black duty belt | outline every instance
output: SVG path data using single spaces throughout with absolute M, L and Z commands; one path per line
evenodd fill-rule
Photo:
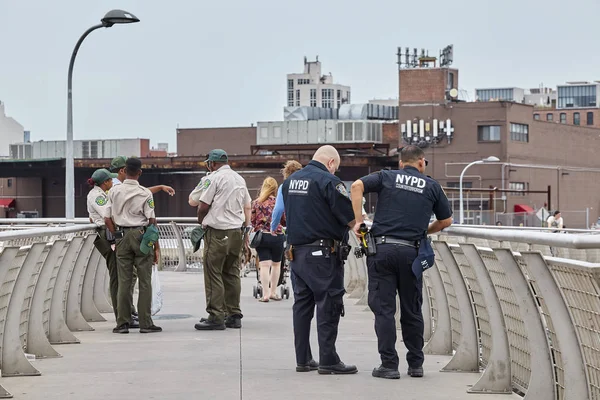
M 403 239 L 393 238 L 394 237 L 379 236 L 381 237 L 376 237 L 375 240 L 376 244 L 397 244 L 415 248 L 417 248 L 418 241 L 411 241 Z
M 311 243 L 299 245 L 293 245 L 293 247 L 332 247 L 335 245 L 335 241 L 331 239 L 321 239 L 315 241 Z

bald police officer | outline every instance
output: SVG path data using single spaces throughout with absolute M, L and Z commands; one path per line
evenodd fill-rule
M 340 157 L 336 149 L 331 146 L 322 146 L 315 153 L 312 160 L 307 166 L 288 177 L 281 186 L 285 210 L 291 272 L 291 277 L 294 293 L 293 318 L 297 372 L 307 372 L 318 369 L 319 374 L 352 374 L 357 372 L 356 365 L 344 365 L 337 353 L 335 345 L 340 317 L 343 313 L 344 277 L 344 261 L 347 256 L 341 243 L 347 237 L 349 229 L 354 225 L 354 219 L 351 203 L 344 183 L 334 175 L 340 164 Z M 317 325 L 319 349 L 319 364 L 313 359 L 309 341 L 311 322 L 313 318 L 315 306 L 317 310 Z
M 128 333 L 132 322 L 131 313 L 130 290 L 134 265 L 137 267 L 139 286 L 138 308 L 140 333 L 147 333 L 162 332 L 161 328 L 154 325 L 151 316 L 152 288 L 151 284 L 152 264 L 158 260 L 159 255 L 158 240 L 154 246 L 154 252 L 144 253 L 141 249 L 142 238 L 149 225 L 156 225 L 153 196 L 150 190 L 139 185 L 138 179 L 142 172 L 140 159 L 130 157 L 126 162 L 126 178 L 123 183 L 112 188 L 109 192 L 109 204 L 105 223 L 109 230 L 114 233 L 117 240 L 116 248 L 119 284 L 118 289 L 118 309 L 117 326 L 112 332 L 117 333 Z
M 203 259 L 207 318 L 203 318 L 194 327 L 198 330 L 223 330 L 227 328 L 241 328 L 242 314 L 240 304 L 241 281 L 240 276 L 240 257 L 243 244 L 243 230 L 250 225 L 251 207 L 251 199 L 244 179 L 229 167 L 227 153 L 219 148 L 209 152 L 206 163 L 211 175 L 204 180 L 199 192 L 198 222 L 205 228 L 205 243 Z
M 424 325 L 422 313 L 422 269 L 413 268 L 413 263 L 419 253 L 419 247 L 426 248 L 427 234 L 436 233 L 452 224 L 452 212 L 445 194 L 438 183 L 424 174 L 427 161 L 421 148 L 411 145 L 401 149 L 401 170 L 383 170 L 364 177 L 354 182 L 351 189 L 352 202 L 356 221 L 354 232 L 360 237 L 358 230 L 363 221 L 362 210 L 363 193 L 378 192 L 378 200 L 371 231 L 376 243 L 376 254 L 368 257 L 368 303 L 375 316 L 375 328 L 382 365 L 372 371 L 372 376 L 399 380 L 399 359 L 395 348 L 396 338 L 395 313 L 397 291 L 400 297 L 400 308 L 402 337 L 407 350 L 408 376 L 423 377 L 423 335 Z M 438 220 L 428 225 L 433 212 Z

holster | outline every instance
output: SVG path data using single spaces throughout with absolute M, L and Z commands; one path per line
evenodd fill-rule
M 289 245 L 286 249 L 285 251 L 285 255 L 286 257 L 289 261 L 293 261 L 294 260 L 294 256 L 293 245 Z

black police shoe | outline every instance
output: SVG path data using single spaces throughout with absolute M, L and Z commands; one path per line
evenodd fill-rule
M 318 373 L 323 375 L 338 374 L 353 374 L 358 372 L 357 367 L 353 365 L 346 365 L 340 361 L 339 363 L 334 365 L 324 366 L 320 365 L 318 368 Z
M 129 324 L 125 323 L 124 325 L 118 326 L 113 329 L 113 333 L 126 334 L 130 333 L 129 332 Z
M 135 320 L 131 320 L 133 321 L 129 323 L 129 328 L 134 329 L 134 328 L 138 328 L 140 327 L 139 322 L 139 320 L 133 319 Z
M 206 319 L 202 318 L 199 323 L 195 324 L 195 329 L 198 330 L 225 330 L 226 328 L 225 324 L 222 322 L 220 323 L 216 322 Z
M 234 316 L 230 316 L 226 317 L 225 322 L 225 326 L 228 328 L 240 329 L 242 326 L 241 319 L 239 316 L 233 315 Z
M 151 325 L 150 327 L 144 328 L 140 328 L 140 333 L 155 333 L 162 332 L 162 328 L 155 325 Z
M 311 360 L 306 364 L 297 364 L 296 371 L 297 372 L 307 372 L 314 371 L 319 369 L 319 365 L 315 360 Z
M 137 319 L 138 315 L 138 312 L 134 311 L 132 311 L 132 316 L 136 317 Z
M 415 368 L 409 367 L 407 373 L 410 376 L 415 378 L 419 378 L 423 377 L 424 374 L 423 369 L 422 367 L 417 367 Z
M 387 368 L 382 366 L 378 366 L 380 367 L 374 369 L 372 372 L 372 376 L 375 377 L 387 379 L 400 379 L 400 374 L 398 370 L 396 369 Z

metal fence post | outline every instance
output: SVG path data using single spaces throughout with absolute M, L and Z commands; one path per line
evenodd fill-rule
M 182 236 L 176 223 L 174 222 L 169 222 L 174 232 L 178 245 L 179 264 L 175 270 L 177 272 L 185 272 L 187 269 L 187 263 L 186 258 L 185 249 Z

